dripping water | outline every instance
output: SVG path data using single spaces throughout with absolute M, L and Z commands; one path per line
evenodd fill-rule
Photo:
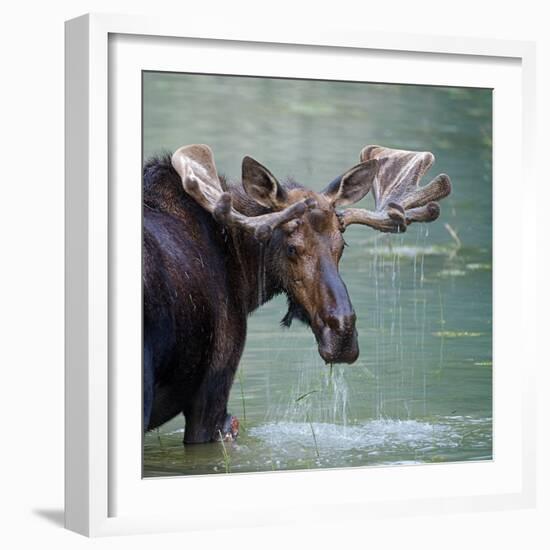
M 414 308 L 414 331 L 411 335 L 416 345 L 410 348 L 404 345 L 404 325 L 402 301 L 402 254 L 408 235 L 379 235 L 374 239 L 368 270 L 374 300 L 369 323 L 372 327 L 374 336 L 368 358 L 372 380 L 371 389 L 373 416 L 377 421 L 413 419 L 416 411 L 415 403 L 427 414 L 427 375 L 425 351 L 427 308 L 427 290 L 425 286 L 424 265 L 428 233 L 420 223 L 417 227 L 416 244 L 412 257 Z M 302 354 L 301 360 L 296 361 L 300 349 L 287 356 L 289 350 L 279 359 L 280 349 L 276 351 L 277 363 L 284 363 L 296 370 L 291 394 L 277 395 L 278 403 L 270 403 L 266 425 L 307 426 L 306 433 L 315 433 L 315 446 L 310 439 L 309 444 L 322 454 L 324 431 L 330 426 L 340 429 L 343 435 L 355 425 L 349 406 L 350 387 L 346 375 L 348 367 L 344 365 L 324 365 L 318 355 L 316 347 L 312 340 L 312 346 Z M 261 247 L 258 277 L 259 299 L 265 299 L 265 251 Z M 290 338 L 290 346 L 295 345 L 296 340 Z
M 417 259 L 419 248 L 419 243 L 421 228 L 420 226 L 417 226 L 417 232 L 416 237 L 415 248 L 413 256 L 413 301 L 414 303 L 413 308 L 413 312 L 414 326 L 417 327 L 418 323 L 417 304 L 418 300 L 417 285 Z M 418 346 L 418 332 L 419 331 L 415 330 L 415 345 Z
M 378 278 L 380 253 L 379 248 L 380 240 L 380 236 L 377 235 L 374 243 L 375 249 L 373 262 L 375 298 L 376 304 L 374 309 L 375 335 L 375 349 L 376 349 L 374 369 L 375 381 L 375 402 L 376 418 L 380 418 L 381 413 L 380 406 L 380 364 L 381 356 L 380 349 L 381 345 L 380 338 L 380 293 L 379 276 Z
M 421 331 L 421 336 L 420 351 L 422 370 L 422 406 L 424 415 L 426 415 L 427 407 L 427 397 L 426 362 L 425 345 L 426 323 L 426 312 L 427 306 L 426 289 L 423 292 L 423 307 Z M 424 238 L 422 246 L 421 277 L 421 286 L 423 289 L 424 277 L 424 263 L 425 251 L 429 234 L 429 229 L 428 225 L 425 225 Z
M 427 246 L 427 240 L 429 236 L 429 228 L 427 224 L 424 227 L 421 258 L 421 268 L 420 285 L 422 289 L 423 287 L 425 278 L 424 275 L 424 267 L 425 253 Z
M 386 352 L 385 329 L 385 298 L 386 290 L 385 286 L 386 281 L 385 276 L 385 255 L 383 250 L 381 257 L 380 276 L 382 282 L 382 286 L 380 294 L 379 315 L 379 336 L 381 344 L 381 351 L 380 374 L 378 386 L 378 399 L 380 411 L 379 415 L 382 415 L 383 409 L 382 405 L 384 400 L 384 396 L 386 363 Z M 388 240 L 390 237 L 388 234 Z
M 266 295 L 266 281 L 265 258 L 265 246 L 263 242 L 259 242 L 258 267 L 258 273 L 257 277 L 258 291 L 258 305 L 262 305 L 264 303 Z

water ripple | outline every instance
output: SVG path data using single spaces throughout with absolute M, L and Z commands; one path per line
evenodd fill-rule
M 458 447 L 474 428 L 477 432 L 491 426 L 491 420 L 486 418 L 480 419 L 456 416 L 439 418 L 437 422 L 432 422 L 413 420 L 397 420 L 387 419 L 373 420 L 360 424 L 346 426 L 326 423 L 288 422 L 267 423 L 250 429 L 250 435 L 259 439 L 273 447 L 284 448 L 297 444 L 303 445 L 312 439 L 312 429 L 315 433 L 319 449 L 327 451 L 368 450 L 375 452 L 388 452 L 406 449 L 421 452 Z

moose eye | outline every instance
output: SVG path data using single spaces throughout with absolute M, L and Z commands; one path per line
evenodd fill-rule
M 295 246 L 293 245 L 288 245 L 287 248 L 287 254 L 289 257 L 293 257 L 297 255 L 297 250 Z

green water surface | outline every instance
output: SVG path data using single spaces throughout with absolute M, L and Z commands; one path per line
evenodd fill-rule
M 385 235 L 363 226 L 353 225 L 344 233 L 348 245 L 339 266 L 356 311 L 361 354 L 356 364 L 327 367 L 318 355 L 314 337 L 306 327 L 295 324 L 288 330 L 278 325 L 286 310 L 286 299 L 278 297 L 250 316 L 246 347 L 231 394 L 229 410 L 241 420 L 241 433 L 235 443 L 182 446 L 184 418 L 180 416 L 144 437 L 144 476 L 158 476 L 480 460 L 492 459 L 492 181 L 491 177 L 492 91 L 476 89 L 154 73 L 148 71 L 143 78 L 143 144 L 145 157 L 192 143 L 208 143 L 213 149 L 219 171 L 238 179 L 242 157 L 248 154 L 267 166 L 280 179 L 290 176 L 318 191 L 339 174 L 358 162 L 359 150 L 367 144 L 433 152 L 437 160 L 423 183 L 443 171 L 451 176 L 454 193 L 442 203 L 441 218 L 432 224 L 410 226 L 405 235 Z M 368 197 L 360 206 L 370 205 Z

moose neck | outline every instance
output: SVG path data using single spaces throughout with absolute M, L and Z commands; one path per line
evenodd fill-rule
M 282 291 L 279 284 L 273 274 L 273 249 L 269 243 L 261 243 L 251 234 L 240 231 L 233 231 L 231 235 L 233 252 L 232 257 L 232 270 L 234 283 L 238 294 L 246 308 L 247 313 L 251 313 L 264 303 L 270 300 Z M 233 200 L 236 208 L 245 215 L 256 216 L 267 212 L 251 200 L 243 193 L 241 186 L 235 186 L 231 190 Z

